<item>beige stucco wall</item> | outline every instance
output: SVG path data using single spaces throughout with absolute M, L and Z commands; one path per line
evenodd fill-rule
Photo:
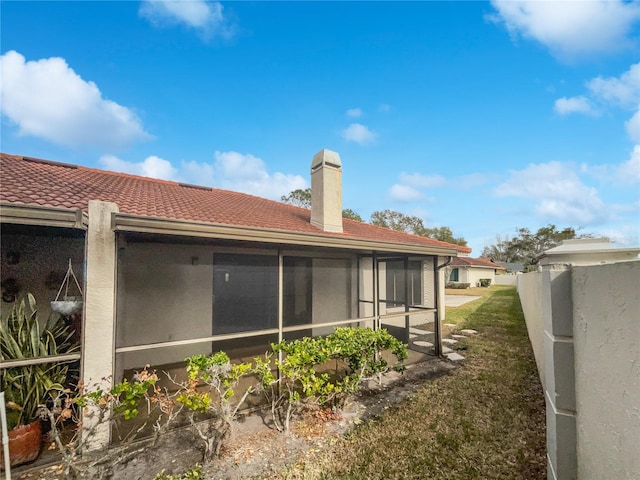
M 529 333 L 545 392 L 547 411 L 547 435 L 548 479 L 624 480 L 640 478 L 640 388 L 640 261 L 630 261 L 621 263 L 585 266 L 549 265 L 541 272 L 518 275 L 518 289 Z
M 276 250 L 233 249 L 199 245 L 178 245 L 153 243 L 121 242 L 118 251 L 118 320 L 116 334 L 118 347 L 207 337 L 212 335 L 213 301 L 213 263 L 215 253 L 255 253 L 275 255 Z M 357 261 L 352 255 L 342 258 L 313 258 L 312 313 L 313 323 L 337 321 L 357 317 Z M 146 364 L 157 365 L 180 362 L 187 356 L 200 353 L 211 353 L 211 343 L 195 344 L 117 354 L 116 374 L 128 369 L 141 367 Z M 329 333 L 334 327 L 313 330 L 314 335 Z M 315 256 L 312 252 L 306 252 L 301 255 Z M 302 252 L 292 252 L 290 254 L 300 256 Z
M 411 261 L 418 260 L 422 262 L 423 302 L 423 306 L 430 307 L 435 307 L 435 294 L 433 266 L 433 260 L 415 257 L 410 259 Z M 403 328 L 406 326 L 405 307 L 387 307 L 384 302 L 380 302 L 380 315 L 398 314 L 397 317 L 388 318 L 383 320 L 383 325 L 394 326 Z M 426 322 L 432 322 L 434 317 L 433 313 L 425 313 L 418 315 L 412 315 L 410 319 L 410 325 L 420 325 Z M 380 294 L 383 299 L 386 294 L 386 265 L 381 262 L 379 271 L 380 279 Z M 441 305 L 444 305 L 444 288 L 442 288 L 442 301 Z M 443 307 L 442 312 L 445 312 Z
M 538 370 L 542 385 L 546 385 L 544 375 L 545 370 L 544 345 L 544 318 L 545 312 L 543 299 L 542 282 L 542 274 L 538 272 L 517 275 L 517 289 L 525 318 L 528 333 L 532 346 Z
M 314 258 L 313 263 L 312 288 L 312 323 L 321 323 L 345 320 L 357 316 L 353 310 L 352 285 L 356 285 L 352 281 L 352 263 L 350 259 L 332 259 Z M 313 336 L 330 334 L 334 327 L 313 328 Z
M 479 286 L 480 279 L 490 279 L 492 286 L 495 282 L 495 273 L 493 269 L 468 267 L 467 270 L 467 278 L 466 282 L 470 283 L 471 287 Z
M 121 243 L 118 253 L 118 303 L 116 336 L 118 347 L 212 336 L 213 295 L 213 248 L 205 246 L 146 243 Z M 200 344 L 161 349 L 152 349 L 118 355 L 117 371 L 149 365 L 158 365 L 183 361 L 185 357 L 199 353 L 212 353 L 207 345 Z
M 423 282 L 423 305 L 427 307 L 434 307 L 435 303 L 435 288 L 434 263 L 432 259 L 419 258 L 422 262 Z M 360 298 L 366 300 L 373 301 L 374 295 L 374 285 L 372 267 L 372 259 L 368 258 L 363 258 L 360 262 Z M 434 317 L 434 313 L 424 313 L 423 315 L 411 316 L 410 325 L 420 325 L 426 322 L 432 322 Z M 395 309 L 400 313 L 398 317 L 384 320 L 386 324 L 400 327 L 404 327 L 406 323 L 404 315 L 404 308 Z M 361 302 L 360 307 L 360 317 L 373 316 L 373 304 Z M 384 263 L 380 263 L 380 287 L 383 296 L 386 291 L 386 268 Z M 379 308 L 381 314 L 391 313 L 384 302 L 379 302 Z
M 435 307 L 435 284 L 434 267 L 434 263 L 432 259 L 427 259 L 422 261 L 423 271 L 423 305 L 427 307 Z M 441 284 L 443 288 L 444 288 L 444 284 Z
M 519 275 L 503 274 L 505 275 L 499 274 L 495 276 L 495 283 L 496 285 L 500 285 L 517 286 L 518 280 Z
M 359 298 L 368 302 L 373 302 L 374 298 L 374 287 L 373 264 L 373 259 L 370 257 L 365 257 L 360 259 L 359 271 L 360 279 L 358 286 L 359 290 Z M 360 302 L 359 307 L 360 317 L 372 317 L 374 312 L 374 307 L 373 303 Z
M 447 279 L 447 268 L 441 268 L 438 272 L 438 280 L 439 286 L 437 304 L 439 306 L 438 319 L 441 325 L 444 320 L 445 320 L 446 316 L 446 307 L 445 309 L 446 301 L 446 296 L 445 287 Z M 447 261 L 447 257 L 436 257 L 436 265 L 443 265 Z
M 578 478 L 582 480 L 598 480 L 602 479 L 621 480 L 640 479 L 640 262 L 633 262 L 573 268 L 572 292 L 574 307 L 574 324 Z
M 74 272 L 82 287 L 84 280 L 84 263 L 85 239 L 59 236 L 10 234 L 3 233 L 1 241 L 1 260 L 0 269 L 2 281 L 8 278 L 15 278 L 22 287 L 17 299 L 26 298 L 26 293 L 32 293 L 36 299 L 40 321 L 45 321 L 51 313 L 50 303 L 56 296 L 68 267 L 68 262 L 71 257 Z M 14 265 L 8 265 L 7 258 L 7 252 L 19 252 L 21 261 Z M 46 280 L 49 275 L 60 280 L 50 287 L 46 285 Z M 14 304 L 2 302 L 2 310 L 9 309 Z M 76 293 L 75 285 L 69 290 Z

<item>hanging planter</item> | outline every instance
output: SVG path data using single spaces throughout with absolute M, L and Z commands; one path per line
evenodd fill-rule
M 55 300 L 51 302 L 51 310 L 64 316 L 72 315 L 81 312 L 83 305 L 81 288 L 72 268 L 71 259 L 69 259 L 69 264 L 68 269 L 59 290 Z M 69 290 L 72 278 L 79 294 L 75 296 L 69 294 Z M 64 289 L 64 296 L 60 297 Z

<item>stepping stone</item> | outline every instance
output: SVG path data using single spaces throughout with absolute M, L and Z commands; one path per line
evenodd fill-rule
M 451 337 L 458 340 L 468 338 L 467 336 L 463 335 L 452 334 Z
M 442 349 L 442 353 L 446 355 L 449 354 L 453 353 L 453 351 L 452 349 L 445 346 L 443 346 Z
M 432 343 L 425 341 L 420 340 L 418 341 L 414 341 L 413 344 L 417 346 L 422 347 L 430 348 L 434 346 L 433 343 Z
M 478 333 L 478 331 L 471 329 L 465 329 L 461 330 L 461 333 L 469 335 L 473 335 Z
M 446 339 L 442 339 L 442 343 L 449 345 L 453 345 L 458 343 L 458 341 L 457 340 L 445 338 Z
M 457 324 L 445 323 L 442 325 L 449 327 L 455 327 L 456 325 Z
M 447 355 L 447 359 L 454 362 L 459 362 L 464 360 L 465 358 L 461 355 L 457 353 L 454 352 Z

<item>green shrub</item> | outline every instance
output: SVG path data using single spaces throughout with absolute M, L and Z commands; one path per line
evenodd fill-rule
M 470 283 L 454 282 L 448 282 L 445 284 L 445 288 L 456 289 L 466 289 L 470 287 Z
M 191 411 L 189 418 L 191 425 L 203 442 L 205 453 L 205 460 L 209 460 L 217 456 L 224 442 L 228 439 L 231 429 L 231 423 L 235 418 L 238 411 L 248 395 L 254 390 L 253 386 L 246 387 L 242 395 L 233 403 L 231 399 L 235 396 L 235 390 L 241 380 L 246 376 L 252 374 L 254 369 L 251 363 L 232 364 L 227 354 L 223 350 L 211 355 L 195 355 L 185 359 L 188 376 L 188 381 L 180 386 L 181 388 L 176 398 L 177 402 Z M 213 428 L 209 425 L 198 424 L 195 419 L 195 413 L 209 413 L 217 419 L 217 425 Z
M 278 430 L 288 431 L 291 417 L 295 411 L 305 404 L 340 406 L 347 395 L 358 390 L 364 380 L 378 374 L 384 374 L 391 369 L 402 370 L 401 362 L 407 358 L 407 346 L 383 329 L 355 328 L 344 327 L 325 337 L 305 338 L 272 344 L 272 352 L 264 358 L 255 358 L 255 371 L 261 383 L 262 390 L 271 404 L 273 421 Z M 396 358 L 397 364 L 391 367 L 380 353 L 390 351 Z M 325 370 L 329 361 L 336 361 L 335 371 L 318 371 L 324 366 Z M 278 376 L 274 375 L 272 360 L 279 372 Z M 341 372 L 338 367 L 341 363 L 347 367 Z
M 491 279 L 480 279 L 479 282 L 479 286 L 482 287 L 489 287 L 491 284 Z

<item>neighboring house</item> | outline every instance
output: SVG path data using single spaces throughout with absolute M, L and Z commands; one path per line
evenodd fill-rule
M 522 262 L 494 262 L 505 267 L 507 275 L 508 274 L 514 274 L 523 273 L 524 271 L 524 263 Z
M 226 350 L 234 360 L 264 353 L 271 342 L 308 335 L 321 335 L 341 325 L 383 327 L 409 343 L 415 354 L 440 354 L 440 321 L 444 314 L 444 265 L 459 254 L 469 254 L 468 248 L 342 218 L 341 161 L 337 153 L 322 149 L 311 164 L 312 210 L 235 192 L 130 175 L 1 153 L 0 174 L 0 220 L 2 227 L 2 279 L 11 278 L 23 288 L 20 293 L 33 292 L 45 316 L 70 259 L 84 288 L 84 310 L 81 318 L 83 350 L 82 373 L 85 383 L 104 378 L 119 380 L 130 371 L 149 364 L 161 371 L 178 365 L 189 355 Z
M 495 276 L 498 271 L 506 271 L 505 267 L 487 258 L 474 258 L 462 256 L 453 259 L 447 268 L 448 273 L 447 280 L 449 282 L 468 283 L 472 286 L 480 286 L 480 280 L 485 279 L 490 280 L 490 284 L 495 284 Z

